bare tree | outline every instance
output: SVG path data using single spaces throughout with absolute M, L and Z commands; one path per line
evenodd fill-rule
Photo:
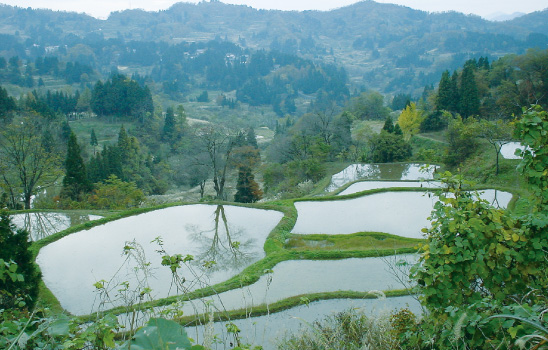
M 496 156 L 496 175 L 500 174 L 499 173 L 499 158 L 502 147 L 507 143 L 512 142 L 513 128 L 510 123 L 501 120 L 491 121 L 483 120 L 478 124 L 479 132 L 479 136 L 487 140 L 494 148 Z
M 227 199 L 224 193 L 227 173 L 231 164 L 232 152 L 235 144 L 234 139 L 229 130 L 221 127 L 208 125 L 208 126 L 197 130 L 197 139 L 201 144 L 201 148 L 208 156 L 208 165 L 210 168 L 217 199 L 223 200 Z
M 0 177 L 4 190 L 10 194 L 12 205 L 14 205 L 22 198 L 25 209 L 30 209 L 32 196 L 38 191 L 54 184 L 61 174 L 60 165 L 61 161 L 59 156 L 47 150 L 43 144 L 40 130 L 35 119 L 26 117 L 17 119 L 11 124 L 6 126 L 0 133 Z

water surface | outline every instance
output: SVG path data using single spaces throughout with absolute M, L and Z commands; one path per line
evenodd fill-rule
M 311 331 L 310 326 L 315 321 L 320 321 L 335 314 L 352 309 L 358 312 L 362 312 L 371 317 L 386 317 L 396 310 L 408 307 L 415 315 L 420 315 L 422 311 L 420 304 L 416 299 L 410 296 L 376 299 L 336 299 L 316 301 L 306 305 L 302 305 L 286 310 L 268 315 L 232 321 L 241 331 L 242 341 L 256 345 L 262 345 L 265 350 L 273 350 L 277 348 L 276 344 L 288 333 L 296 334 L 302 330 Z M 215 322 L 211 331 L 224 341 L 212 349 L 224 349 L 228 348 L 233 339 L 231 334 L 227 334 L 226 327 L 227 322 Z M 204 326 L 188 327 L 186 329 L 189 336 L 201 343 L 203 339 Z
M 516 150 L 523 150 L 524 146 L 519 142 L 511 142 L 503 145 L 502 146 L 500 150 L 500 154 L 506 159 L 521 159 L 522 157 L 518 155 L 515 155 Z
M 294 260 L 284 261 L 276 265 L 271 272 L 266 273 L 256 282 L 251 285 L 221 293 L 195 301 L 186 303 L 182 309 L 185 315 L 203 313 L 207 310 L 226 311 L 241 309 L 251 310 L 256 306 L 264 304 L 271 304 L 280 300 L 295 296 L 313 293 L 345 291 L 354 291 L 363 292 L 402 289 L 406 287 L 399 278 L 407 279 L 407 270 L 401 271 L 394 270 L 397 261 L 403 260 L 410 264 L 414 264 L 417 260 L 417 256 L 413 254 L 399 256 L 343 259 L 339 260 Z
M 433 179 L 433 174 L 437 166 L 423 164 L 409 163 L 384 163 L 382 164 L 354 164 L 349 166 L 342 171 L 332 176 L 331 182 L 326 189 L 328 193 L 348 183 L 360 180 L 424 180 Z
M 382 192 L 347 200 L 295 202 L 295 206 L 298 212 L 298 217 L 295 225 L 291 232 L 297 234 L 347 234 L 366 231 L 383 232 L 410 238 L 424 238 L 421 229 L 430 226 L 428 219 L 435 204 L 438 200 L 437 196 L 427 192 Z M 482 192 L 481 197 L 498 207 L 505 208 L 508 204 L 512 197 L 511 193 L 493 190 L 486 190 Z
M 189 266 L 184 265 L 180 270 L 184 280 L 183 289 L 191 290 L 202 287 L 204 283 L 213 284 L 223 281 L 238 273 L 250 264 L 265 257 L 263 246 L 267 236 L 283 216 L 280 212 L 232 206 L 200 205 L 190 205 L 162 209 L 114 221 L 72 234 L 42 248 L 37 258 L 43 274 L 43 280 L 65 309 L 76 315 L 88 314 L 100 308 L 109 308 L 136 301 L 141 290 L 149 287 L 153 290 L 149 297 L 154 299 L 180 293 L 172 284 L 172 275 L 169 267 L 161 266 L 163 255 L 182 254 L 181 259 L 190 253 L 195 259 Z M 97 293 L 94 283 L 105 280 L 103 293 Z M 127 280 L 128 288 L 122 288 Z
M 90 221 L 102 218 L 102 216 L 71 213 L 39 212 L 33 212 L 31 213 L 23 213 L 11 215 L 12 221 L 18 228 L 27 230 L 29 233 L 29 240 L 33 241 L 37 241 L 53 234 L 64 230 L 70 227 L 75 226 Z

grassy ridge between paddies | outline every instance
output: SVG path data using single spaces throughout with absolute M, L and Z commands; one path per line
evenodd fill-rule
M 263 316 L 293 308 L 302 305 L 317 301 L 335 299 L 375 299 L 396 297 L 412 295 L 411 291 L 404 289 L 399 290 L 377 291 L 364 292 L 352 291 L 343 291 L 316 293 L 299 295 L 274 302 L 270 304 L 263 304 L 244 309 L 232 310 L 228 312 L 217 312 L 213 313 L 213 321 L 228 321 L 253 317 Z M 205 324 L 209 322 L 209 314 L 200 314 L 198 315 L 186 316 L 180 317 L 177 321 L 185 326 L 193 326 Z

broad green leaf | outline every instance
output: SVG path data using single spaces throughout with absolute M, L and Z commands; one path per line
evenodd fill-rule
M 191 344 L 185 331 L 184 327 L 173 321 L 160 318 L 151 318 L 146 326 L 142 328 L 138 331 L 130 342 L 125 344 L 123 349 L 127 349 L 130 345 L 132 350 L 191 350 Z

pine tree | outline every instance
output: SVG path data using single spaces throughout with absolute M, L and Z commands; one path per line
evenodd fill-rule
M 393 133 L 394 131 L 394 126 L 393 121 L 390 115 L 386 119 L 382 129 L 383 130 L 389 133 Z
M 0 309 L 8 309 L 21 306 L 19 299 L 21 299 L 29 309 L 32 309 L 36 302 L 38 295 L 39 283 L 41 275 L 34 262 L 32 253 L 28 250 L 31 244 L 28 238 L 29 233 L 25 230 L 17 230 L 6 212 L 2 211 L 0 214 L 0 258 L 6 263 L 14 262 L 17 266 L 16 273 L 23 275 L 23 281 L 18 280 L 14 281 L 10 278 L 0 279 Z
M 85 165 L 80 153 L 80 147 L 78 144 L 75 133 L 71 133 L 69 138 L 67 150 L 67 155 L 65 163 L 66 174 L 63 180 L 63 188 L 61 193 L 63 197 L 67 197 L 73 200 L 79 200 L 82 193 L 89 192 L 91 189 L 91 185 L 88 179 Z

